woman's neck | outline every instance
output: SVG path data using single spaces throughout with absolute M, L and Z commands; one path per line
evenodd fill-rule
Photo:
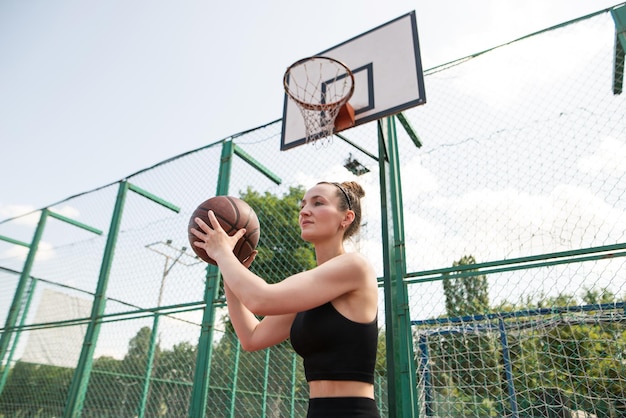
M 316 260 L 318 266 L 329 260 L 335 257 L 345 253 L 345 250 L 342 244 L 338 245 L 331 245 L 327 246 L 317 245 L 315 246 Z

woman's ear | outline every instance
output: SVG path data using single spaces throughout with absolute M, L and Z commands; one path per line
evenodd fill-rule
M 346 226 L 350 225 L 353 221 L 354 221 L 355 217 L 354 211 L 350 210 L 347 210 L 344 218 L 344 222 L 346 222 Z

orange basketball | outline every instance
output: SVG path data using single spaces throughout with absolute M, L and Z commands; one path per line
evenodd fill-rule
M 246 228 L 246 233 L 237 243 L 233 251 L 239 260 L 243 262 L 250 256 L 257 246 L 260 236 L 260 227 L 257 215 L 253 209 L 244 201 L 238 198 L 230 196 L 216 196 L 201 203 L 194 211 L 189 221 L 188 228 L 188 238 L 192 248 L 198 257 L 210 264 L 216 265 L 215 261 L 209 257 L 203 249 L 196 246 L 192 243 L 198 240 L 191 232 L 192 228 L 200 229 L 195 222 L 196 217 L 202 219 L 207 225 L 211 226 L 208 216 L 208 211 L 212 210 L 221 226 L 228 235 L 233 236 L 239 229 Z

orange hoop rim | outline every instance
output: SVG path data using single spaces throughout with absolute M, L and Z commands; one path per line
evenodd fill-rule
M 323 56 L 310 56 L 299 60 L 290 65 L 285 72 L 283 79 L 283 83 L 286 94 L 300 106 L 308 110 L 321 111 L 327 111 L 340 106 L 347 102 L 353 95 L 355 87 L 355 80 L 354 75 L 350 69 L 342 62 L 334 58 Z M 288 79 L 292 69 L 308 61 L 314 60 L 315 59 L 321 59 L 334 62 L 346 70 L 346 74 L 350 77 L 351 83 L 350 89 L 346 95 L 340 99 L 334 102 L 321 104 L 316 104 L 303 101 L 292 94 L 289 87 Z

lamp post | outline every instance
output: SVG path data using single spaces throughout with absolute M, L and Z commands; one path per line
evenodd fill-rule
M 199 263 L 198 256 L 187 254 L 187 247 L 183 246 L 179 248 L 172 245 L 172 240 L 168 238 L 165 242 L 161 241 L 146 245 L 145 247 L 150 250 L 165 257 L 165 262 L 160 284 L 156 310 L 155 311 L 148 355 L 146 370 L 141 400 L 138 413 L 138 418 L 144 418 L 150 386 L 150 380 L 153 368 L 156 348 L 160 314 L 160 308 L 162 303 L 165 281 L 172 268 L 178 263 L 188 266 Z M 182 261 L 184 256 L 190 257 L 194 260 L 190 262 Z
M 161 307 L 165 282 L 166 278 L 176 263 L 179 263 L 188 266 L 200 263 L 202 261 L 194 254 L 187 253 L 187 246 L 178 247 L 174 246 L 171 239 L 164 241 L 158 241 L 147 245 L 144 247 L 150 250 L 165 257 L 165 263 L 161 279 L 157 304 L 157 310 Z M 193 261 L 183 261 L 184 256 L 189 257 Z M 173 260 L 172 264 L 170 266 L 170 260 Z

